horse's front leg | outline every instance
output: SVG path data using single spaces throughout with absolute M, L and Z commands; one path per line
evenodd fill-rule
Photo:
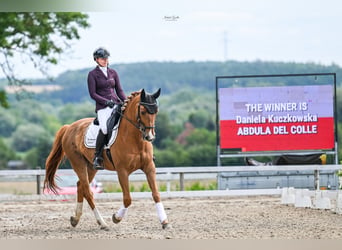
M 129 181 L 128 174 L 124 171 L 117 172 L 120 185 L 122 190 L 123 196 L 123 204 L 119 210 L 114 214 L 113 215 L 112 219 L 115 224 L 119 223 L 125 216 L 127 214 L 128 208 L 131 204 L 132 199 L 131 198 L 129 188 Z
M 163 205 L 161 201 L 160 194 L 158 190 L 158 188 L 156 180 L 156 171 L 154 166 L 152 169 L 153 170 L 145 171 L 144 171 L 146 175 L 149 186 L 152 192 L 152 196 L 156 206 L 157 214 L 163 229 L 165 229 L 167 228 L 169 224 L 165 210 Z

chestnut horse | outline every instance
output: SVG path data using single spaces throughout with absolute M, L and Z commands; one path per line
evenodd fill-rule
M 158 110 L 157 99 L 160 94 L 160 89 L 152 94 L 146 94 L 144 89 L 140 92 L 135 92 L 131 94 L 125 102 L 116 140 L 110 148 L 113 164 L 105 153 L 104 156 L 104 165 L 106 170 L 116 171 L 123 194 L 123 204 L 119 210 L 113 214 L 112 219 L 114 223 L 118 223 L 123 219 L 132 200 L 130 195 L 129 186 L 129 175 L 140 168 L 146 175 L 149 186 L 152 192 L 152 196 L 156 206 L 157 214 L 163 229 L 167 228 L 168 220 L 159 193 L 156 181 L 156 171 L 153 159 L 153 146 L 151 142 L 155 139 L 155 121 Z M 55 174 L 59 165 L 65 156 L 68 159 L 79 179 L 77 183 L 77 204 L 75 212 L 75 216 L 71 216 L 70 221 L 74 228 L 78 223 L 82 214 L 83 200 L 86 199 L 95 216 L 100 228 L 105 230 L 109 229 L 99 212 L 95 204 L 93 194 L 90 189 L 89 184 L 93 179 L 97 171 L 93 168 L 92 163 L 94 155 L 94 149 L 87 148 L 84 144 L 84 136 L 89 125 L 94 119 L 92 118 L 86 118 L 77 121 L 69 125 L 62 126 L 56 134 L 54 143 L 51 151 L 46 161 L 46 175 L 44 183 L 44 187 L 58 194 L 58 187 L 55 181 Z

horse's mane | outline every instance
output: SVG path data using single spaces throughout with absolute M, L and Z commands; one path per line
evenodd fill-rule
M 124 103 L 121 109 L 122 113 L 124 112 L 127 106 L 134 98 L 135 97 L 141 94 L 141 90 L 139 91 L 135 91 L 130 94 L 124 102 Z

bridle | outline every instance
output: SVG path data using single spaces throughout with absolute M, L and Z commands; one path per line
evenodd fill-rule
M 138 108 L 137 121 L 139 125 L 139 130 L 145 133 L 146 129 L 153 129 L 155 128 L 155 124 L 152 125 L 154 126 L 147 126 L 141 121 L 140 110 L 141 105 L 145 107 L 146 111 L 150 114 L 156 114 L 158 110 L 158 106 L 157 103 L 153 103 L 139 102 Z M 147 108 L 148 107 L 150 108 Z
M 119 110 L 115 111 L 119 113 L 121 117 L 125 119 L 141 132 L 143 136 L 143 138 L 146 138 L 146 130 L 149 129 L 153 129 L 155 128 L 155 124 L 154 124 L 151 126 L 146 126 L 141 119 L 140 110 L 141 106 L 144 106 L 146 110 L 149 114 L 156 114 L 158 111 L 158 106 L 157 102 L 153 103 L 149 103 L 143 102 L 140 101 L 138 107 L 138 111 L 136 119 L 136 122 L 133 121 L 126 116 L 124 114 L 121 110 L 117 109 Z

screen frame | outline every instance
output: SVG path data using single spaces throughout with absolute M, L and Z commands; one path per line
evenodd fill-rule
M 336 73 L 306 73 L 304 74 L 280 74 L 258 75 L 242 75 L 220 76 L 216 76 L 215 82 L 216 86 L 216 110 L 217 140 L 217 162 L 219 167 L 221 164 L 221 158 L 246 157 L 255 156 L 275 156 L 285 154 L 303 154 L 322 153 L 335 155 L 335 164 L 338 164 L 338 145 L 337 124 L 336 91 Z M 219 90 L 223 80 L 227 79 L 231 80 L 238 79 L 250 79 L 254 78 L 257 79 L 266 78 L 303 77 L 311 77 L 311 76 L 315 77 L 322 76 L 328 76 L 332 77 L 333 81 L 331 84 L 333 84 L 333 108 L 334 130 L 334 147 L 330 149 L 312 150 L 285 150 L 263 151 L 255 151 L 243 152 L 239 149 L 233 150 L 222 149 L 220 143 L 221 130 L 220 125 L 220 113 L 219 106 L 220 102 L 219 97 Z M 256 87 L 268 87 L 260 85 L 261 86 L 253 86 Z

